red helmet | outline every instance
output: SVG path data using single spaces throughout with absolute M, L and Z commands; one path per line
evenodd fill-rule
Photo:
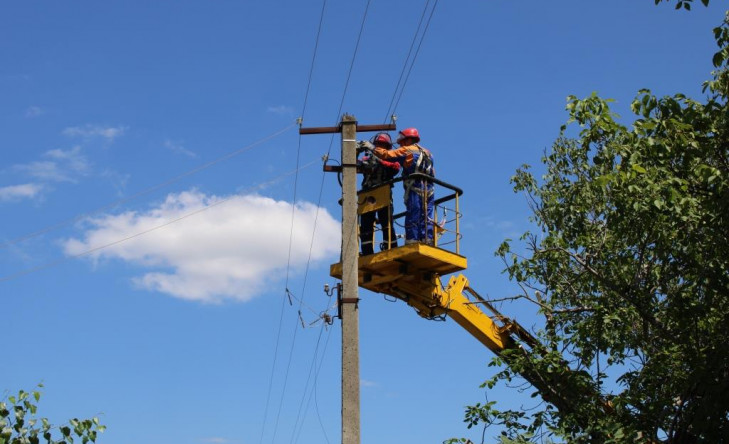
M 384 133 L 379 133 L 374 136 L 371 141 L 374 145 L 380 144 L 384 144 L 391 148 L 392 144 L 391 138 L 389 134 L 382 132 Z
M 400 130 L 399 136 L 397 142 L 400 144 L 402 140 L 406 139 L 407 138 L 414 138 L 416 143 L 420 141 L 419 131 L 415 128 L 407 128 L 401 131 Z

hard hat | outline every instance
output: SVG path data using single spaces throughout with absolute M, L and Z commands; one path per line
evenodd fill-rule
M 375 144 L 384 144 L 391 148 L 392 144 L 392 143 L 390 135 L 387 133 L 382 132 L 377 134 L 372 138 L 371 143 Z
M 397 141 L 400 144 L 403 140 L 407 138 L 414 138 L 416 143 L 420 141 L 419 131 L 415 128 L 407 128 L 401 131 L 400 132 Z

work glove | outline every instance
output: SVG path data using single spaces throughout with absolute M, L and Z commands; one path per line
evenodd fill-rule
M 357 144 L 357 153 L 360 153 L 366 151 L 370 151 L 374 149 L 374 145 L 368 141 L 358 141 Z

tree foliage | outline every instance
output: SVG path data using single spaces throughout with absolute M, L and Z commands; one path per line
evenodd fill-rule
M 97 436 L 105 430 L 105 426 L 100 424 L 98 418 L 82 419 L 75 418 L 60 426 L 53 426 L 47 418 L 37 418 L 37 404 L 41 397 L 40 391 L 27 392 L 22 390 L 16 395 L 7 397 L 7 400 L 0 402 L 0 444 L 38 444 L 42 442 L 48 444 L 63 444 L 96 442 Z
M 675 9 L 681 9 L 690 10 L 693 3 L 693 0 L 677 0 L 676 4 Z M 671 0 L 654 0 L 655 4 L 657 5 L 662 2 L 668 2 Z M 708 6 L 709 2 L 709 0 L 700 0 L 701 2 L 704 6 Z
M 505 241 L 498 252 L 505 262 L 508 274 L 524 292 L 518 296 L 538 304 L 544 323 L 538 334 L 545 352 L 497 357 L 492 364 L 509 364 L 484 386 L 515 381 L 524 369 L 571 379 L 595 396 L 575 396 L 572 408 L 559 410 L 546 402 L 529 411 L 499 410 L 494 402 L 467 407 L 465 422 L 469 427 L 501 424 L 504 442 L 542 442 L 546 439 L 571 442 L 665 442 L 670 443 L 729 442 L 729 210 L 729 14 L 722 25 L 713 31 L 719 48 L 713 59 L 716 70 L 704 85 L 705 101 L 695 101 L 681 94 L 660 98 L 642 89 L 631 105 L 637 119 L 628 127 L 618 123 L 608 101 L 594 94 L 584 99 L 568 97 L 569 121 L 543 160 L 547 172 L 539 180 L 528 166 L 521 167 L 513 178 L 515 191 L 527 194 L 539 232 L 524 234 L 522 248 Z M 572 370 L 566 374 L 559 363 L 567 361 Z

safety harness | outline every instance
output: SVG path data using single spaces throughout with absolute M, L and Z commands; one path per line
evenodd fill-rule
M 419 173 L 434 177 L 433 159 L 428 151 L 416 143 L 414 145 L 418 150 L 418 158 L 411 173 Z M 428 197 L 433 194 L 433 188 L 426 185 L 428 185 L 427 181 L 421 179 L 416 181 L 419 186 L 415 186 L 416 180 L 410 179 L 403 180 L 405 191 L 405 200 L 410 191 L 414 191 L 421 196 Z

